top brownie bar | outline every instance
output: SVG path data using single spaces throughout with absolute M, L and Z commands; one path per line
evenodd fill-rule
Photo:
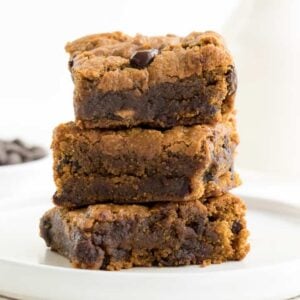
M 74 97 L 74 106 L 77 125 L 84 128 L 115 128 L 141 126 L 152 128 L 168 128 L 179 125 L 212 124 L 220 121 L 233 110 L 233 105 L 237 84 L 236 75 L 233 60 L 225 46 L 221 36 L 213 32 L 206 32 L 202 33 L 194 32 L 185 37 L 180 37 L 173 35 L 150 37 L 139 35 L 132 37 L 119 32 L 114 32 L 87 36 L 67 44 L 65 49 L 70 55 L 69 66 L 75 86 Z

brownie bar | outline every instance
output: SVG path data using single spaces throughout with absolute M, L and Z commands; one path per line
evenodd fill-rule
M 58 126 L 54 131 L 52 147 L 54 159 L 54 175 L 57 191 L 54 196 L 55 204 L 67 207 L 76 207 L 109 201 L 120 203 L 132 203 L 156 201 L 187 201 L 220 194 L 238 185 L 239 179 L 232 169 L 235 148 L 238 143 L 238 137 L 233 124 L 229 122 L 213 126 L 205 125 L 197 125 L 190 127 L 176 127 L 169 130 L 162 131 L 151 129 L 134 128 L 125 130 L 114 131 L 95 129 L 81 129 L 71 122 Z
M 160 37 L 148 37 L 140 35 L 133 37 L 118 32 L 88 36 L 67 44 L 66 51 L 70 53 L 69 67 L 75 84 L 74 99 L 74 105 L 77 124 L 82 127 L 89 128 L 112 128 L 142 126 L 154 128 L 168 128 L 180 125 L 213 124 L 223 120 L 224 115 L 232 112 L 237 84 L 236 75 L 233 60 L 225 46 L 221 36 L 213 32 L 206 32 L 202 33 L 194 32 L 185 37 L 179 37 L 172 35 Z
M 122 268 L 160 266 L 175 266 L 184 265 L 218 263 L 229 260 L 240 260 L 247 254 L 249 247 L 247 241 L 248 233 L 244 217 L 246 208 L 243 201 L 229 193 L 219 197 L 208 199 L 204 205 L 199 201 L 195 201 L 180 203 L 163 203 L 147 205 L 127 205 L 105 204 L 92 205 L 82 209 L 72 210 L 56 207 L 47 212 L 42 218 L 40 224 L 40 232 L 47 245 L 53 250 L 69 258 L 74 267 L 93 269 L 118 270 Z

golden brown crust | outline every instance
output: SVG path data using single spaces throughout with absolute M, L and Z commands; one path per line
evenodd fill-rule
M 74 97 L 74 108 L 77 124 L 83 128 L 124 128 L 140 126 L 146 126 L 150 128 L 169 128 L 180 125 L 188 126 L 199 124 L 214 124 L 223 120 L 224 115 L 232 112 L 237 85 L 236 74 L 232 57 L 227 49 L 221 36 L 213 32 L 193 32 L 185 37 L 180 37 L 172 35 L 150 37 L 139 35 L 132 37 L 119 32 L 90 35 L 67 44 L 66 49 L 70 54 L 69 66 L 75 86 Z
M 248 233 L 244 217 L 246 209 L 243 201 L 229 193 L 219 197 L 209 199 L 203 204 L 198 201 L 182 203 L 161 203 L 153 205 L 126 205 L 100 204 L 77 210 L 69 210 L 56 207 L 46 213 L 40 223 L 41 235 L 52 249 L 69 258 L 73 265 L 80 268 L 115 270 L 137 266 L 174 266 L 181 265 L 219 263 L 228 260 L 241 260 L 249 250 L 249 245 L 247 241 Z
M 72 55 L 85 51 L 88 51 L 101 46 L 117 44 L 117 43 L 127 41 L 130 37 L 120 32 L 111 32 L 113 33 L 108 33 L 96 34 L 85 36 L 76 40 L 72 42 L 67 43 L 65 47 L 65 50 Z
M 235 149 L 238 143 L 238 138 L 233 121 L 212 126 L 208 125 L 197 125 L 189 127 L 178 126 L 166 131 L 136 128 L 116 131 L 93 129 L 80 129 L 73 123 L 62 124 L 55 129 L 52 146 L 54 158 L 54 176 L 57 189 L 53 201 L 60 206 L 74 207 L 110 201 L 117 203 L 123 203 L 127 201 L 133 203 L 157 201 L 182 201 L 195 200 L 203 197 L 219 195 L 240 184 L 239 178 L 232 169 Z
M 67 44 L 66 49 L 71 55 L 72 63 L 71 69 L 74 81 L 79 83 L 82 78 L 98 81 L 97 88 L 103 92 L 114 91 L 138 89 L 142 91 L 147 90 L 150 86 L 167 82 L 171 83 L 195 75 L 202 76 L 203 73 L 211 71 L 217 68 L 226 73 L 229 67 L 234 65 L 231 57 L 223 42 L 221 36 L 213 32 L 194 32 L 185 37 L 178 37 L 173 35 L 154 37 L 148 37 L 140 35 L 133 37 L 118 32 L 87 36 Z M 135 51 L 142 49 L 152 49 L 150 48 L 160 49 L 159 53 L 148 67 L 141 69 L 137 69 L 130 66 L 129 60 Z

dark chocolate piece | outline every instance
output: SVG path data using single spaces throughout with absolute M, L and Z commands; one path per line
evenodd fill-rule
M 3 165 L 9 165 L 22 163 L 39 159 L 45 156 L 46 154 L 45 150 L 43 148 L 39 147 L 31 147 L 25 144 L 22 140 L 18 139 L 14 139 L 16 140 L 8 141 L 0 140 L 0 166 Z
M 74 65 L 70 69 L 75 86 L 74 99 L 74 105 L 77 124 L 83 128 L 124 128 L 142 126 L 150 128 L 169 128 L 180 125 L 213 124 L 224 120 L 233 110 L 236 86 L 236 78 L 233 61 L 221 38 L 218 34 L 211 32 L 199 33 L 195 32 L 183 38 L 172 35 L 161 37 L 148 37 L 139 35 L 132 37 L 119 33 L 101 34 L 82 38 L 67 45 L 66 48 Z
M 156 49 L 152 49 L 148 50 L 140 50 L 135 52 L 130 59 L 130 64 L 132 67 L 139 68 L 144 68 L 148 66 L 153 60 L 156 55 L 158 54 L 158 50 Z

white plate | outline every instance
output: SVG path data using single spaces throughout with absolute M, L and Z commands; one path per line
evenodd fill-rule
M 262 194 L 262 190 L 248 184 L 237 191 L 242 194 L 248 205 L 248 222 L 251 233 L 251 251 L 244 261 L 238 262 L 233 262 L 201 268 L 197 266 L 170 268 L 137 268 L 116 272 L 80 270 L 72 269 L 66 259 L 46 249 L 44 242 L 38 235 L 38 227 L 39 219 L 45 210 L 51 206 L 49 192 L 44 197 L 39 195 L 27 201 L 14 202 L 11 206 L 0 206 L 0 294 L 21 299 L 62 299 L 66 300 L 87 299 L 138 299 L 147 300 L 164 299 L 181 300 L 185 298 L 191 299 L 286 299 L 300 294 L 300 206 L 290 201 L 268 197 L 268 192 L 261 196 L 255 196 L 255 190 Z M 300 198 L 296 191 L 295 187 L 294 196 Z
M 77 270 L 70 268 L 67 260 L 56 254 L 46 250 L 44 243 L 38 236 L 38 224 L 39 218 L 48 207 L 38 205 L 17 209 L 7 209 L 0 214 L 0 294 L 29 299 L 118 299 L 132 299 L 133 296 L 142 299 L 155 299 L 158 295 L 166 299 L 183 299 L 184 295 L 191 299 L 220 299 L 222 294 L 222 299 L 282 299 L 297 295 L 300 291 L 300 220 L 300 209 L 286 204 L 271 201 L 264 199 L 249 199 L 247 201 L 249 207 L 248 216 L 249 227 L 251 231 L 251 251 L 246 259 L 241 262 L 234 262 L 202 268 L 197 266 L 191 267 L 155 269 L 140 268 L 118 272 L 93 271 Z

